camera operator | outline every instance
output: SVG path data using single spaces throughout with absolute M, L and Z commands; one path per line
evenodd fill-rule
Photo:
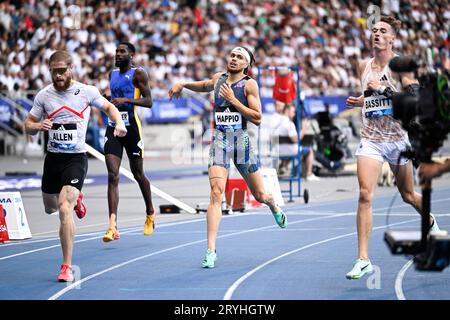
M 372 27 L 371 41 L 374 57 L 363 61 L 358 66 L 363 94 L 358 97 L 348 97 L 347 102 L 348 108 L 361 107 L 361 141 L 355 155 L 357 156 L 357 173 L 359 185 L 359 195 L 357 212 L 358 258 L 354 264 L 352 270 L 345 275 L 349 279 L 358 279 L 374 270 L 369 259 L 368 248 L 369 239 L 372 228 L 372 202 L 375 186 L 384 161 L 388 161 L 389 165 L 395 176 L 398 189 L 404 201 L 414 207 L 417 212 L 422 213 L 422 198 L 420 194 L 414 191 L 412 163 L 408 159 L 400 158 L 400 153 L 409 146 L 408 134 L 402 127 L 401 122 L 393 118 L 392 98 L 394 94 L 403 90 L 412 95 L 417 95 L 419 88 L 418 82 L 412 73 L 395 74 L 389 67 L 389 61 L 397 55 L 391 50 L 401 23 L 393 17 L 381 16 L 381 20 Z M 438 229 L 437 223 L 431 214 L 430 225 L 433 231 Z
M 450 172 L 450 158 L 446 159 L 444 163 L 430 162 L 432 163 L 421 163 L 418 169 L 418 174 L 420 179 L 422 180 L 426 179 L 430 179 L 438 177 L 447 172 Z

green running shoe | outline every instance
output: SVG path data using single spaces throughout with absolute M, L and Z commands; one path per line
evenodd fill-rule
M 205 268 L 214 268 L 215 266 L 215 261 L 217 260 L 217 256 L 216 252 L 209 249 L 208 249 L 206 253 L 205 257 L 202 263 L 202 267 Z
M 287 217 L 284 212 L 280 209 L 280 211 L 275 213 L 273 213 L 274 218 L 278 225 L 282 228 L 286 228 L 287 226 Z

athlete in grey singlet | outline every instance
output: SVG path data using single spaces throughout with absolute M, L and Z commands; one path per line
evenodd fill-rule
M 216 259 L 216 239 L 222 214 L 221 209 L 222 199 L 228 175 L 228 170 L 231 158 L 241 173 L 256 200 L 268 205 L 278 225 L 282 228 L 287 228 L 287 219 L 285 214 L 275 202 L 271 194 L 266 192 L 259 169 L 259 164 L 251 149 L 249 138 L 246 129 L 247 121 L 259 126 L 261 119 L 261 105 L 258 84 L 246 74 L 254 59 L 252 54 L 246 49 L 242 47 L 236 47 L 229 53 L 226 73 L 217 73 L 209 80 L 186 83 L 177 83 L 169 91 L 170 98 L 179 96 L 183 88 L 199 92 L 206 92 L 215 91 L 215 105 L 214 109 L 216 126 L 213 141 L 210 151 L 210 158 L 208 171 L 211 189 L 210 196 L 210 202 L 207 213 L 207 251 L 201 266 L 205 268 L 214 268 Z

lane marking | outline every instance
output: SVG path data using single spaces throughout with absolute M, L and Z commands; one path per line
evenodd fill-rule
M 91 275 L 84 278 L 75 282 L 51 296 L 48 300 L 55 300 L 59 298 L 66 293 L 82 284 L 87 281 L 95 278 L 101 275 L 140 260 L 163 253 L 189 246 L 201 243 L 206 242 L 206 238 L 201 240 L 193 241 L 161 250 L 137 257 L 133 259 L 125 261 L 119 264 L 115 265 Z M 278 225 L 271 225 L 269 226 L 261 227 L 238 232 L 217 237 L 217 239 L 220 239 L 234 236 L 267 229 L 272 228 L 278 228 Z M 290 225 L 313 221 L 328 219 L 352 214 L 354 213 L 343 213 L 330 216 L 323 217 L 319 217 L 298 221 L 290 223 Z
M 403 279 L 406 273 L 406 272 L 413 263 L 414 258 L 406 262 L 406 263 L 400 270 L 395 280 L 395 287 L 394 285 L 396 295 L 398 300 L 406 300 L 405 295 L 404 295 L 402 286 L 403 284 Z
M 290 255 L 321 244 L 337 240 L 357 234 L 357 232 L 353 232 L 318 241 L 287 252 L 277 257 L 271 259 L 261 264 L 248 272 L 242 276 L 231 285 L 224 295 L 223 300 L 231 300 L 234 293 L 241 284 L 251 276 L 268 265 L 285 257 Z M 404 224 L 421 220 L 419 219 L 413 219 L 389 225 L 397 225 Z M 372 230 L 382 229 L 380 228 L 386 228 L 387 225 L 376 227 Z
M 33 253 L 60 247 L 60 244 L 55 244 L 57 245 L 53 245 L 36 249 L 22 252 L 2 257 L 0 257 L 0 261 L 20 256 Z M 202 221 L 205 219 L 196 219 L 194 220 L 183 221 L 177 222 L 164 224 L 160 226 L 159 227 L 159 228 L 188 223 L 200 221 Z M 101 232 L 101 236 L 97 236 L 81 240 L 74 241 L 74 243 L 80 243 L 93 240 L 101 239 L 103 235 Z M 126 234 L 134 232 L 141 229 L 143 227 L 133 227 L 127 231 L 123 232 L 120 233 L 122 234 Z M 59 237 L 54 239 L 59 240 Z M 39 241 L 41 240 L 36 240 Z

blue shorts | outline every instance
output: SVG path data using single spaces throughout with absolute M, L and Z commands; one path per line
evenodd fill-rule
M 227 169 L 230 169 L 231 160 L 232 158 L 236 167 L 242 176 L 244 177 L 250 173 L 256 172 L 260 167 L 260 162 L 254 153 L 252 148 L 247 130 L 234 130 L 221 131 L 216 129 L 214 131 L 212 143 L 209 154 L 209 161 L 208 168 L 212 166 L 221 166 Z

